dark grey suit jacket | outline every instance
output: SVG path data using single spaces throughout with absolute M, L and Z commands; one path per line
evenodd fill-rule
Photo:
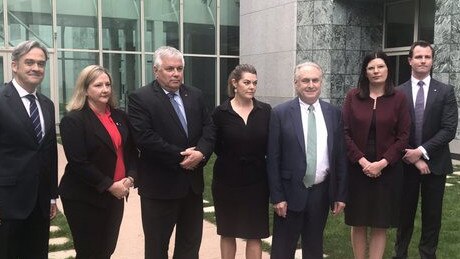
M 138 169 L 138 180 L 139 194 L 147 198 L 156 199 L 176 199 L 185 197 L 191 188 L 194 193 L 201 194 L 204 188 L 203 175 L 203 168 L 205 161 L 193 171 L 188 171 L 181 168 L 179 164 L 184 159 L 179 153 L 189 147 L 196 147 L 207 159 L 212 154 L 214 143 L 214 132 L 210 115 L 205 105 L 202 92 L 197 88 L 184 85 L 180 86 L 180 93 L 185 109 L 188 131 L 188 138 L 182 126 L 179 119 L 168 97 L 157 82 L 153 82 L 137 90 L 129 96 L 128 115 L 133 128 L 133 133 L 136 144 L 140 152 L 140 159 Z
M 422 135 L 422 145 L 428 153 L 430 159 L 426 161 L 432 173 L 439 175 L 452 173 L 453 169 L 450 154 L 449 143 L 455 136 L 457 128 L 458 118 L 458 111 L 454 88 L 432 78 L 430 82 L 425 108 L 424 115 Z M 409 109 L 412 123 L 409 144 L 412 148 L 416 148 L 414 141 L 414 133 L 415 129 L 414 116 L 414 103 L 412 95 L 411 79 L 398 87 L 405 93 L 408 100 Z
M 45 96 L 37 92 L 38 100 L 43 113 L 45 128 L 45 135 L 40 144 L 36 139 L 31 120 L 18 93 L 11 82 L 0 89 L 0 219 L 25 219 L 33 211 L 38 198 L 43 216 L 49 218 L 50 206 L 50 199 L 57 198 L 57 153 L 54 108 L 52 101 Z
M 296 211 L 301 211 L 305 206 L 308 196 L 308 190 L 304 185 L 302 180 L 306 172 L 306 153 L 299 100 L 300 99 L 296 98 L 275 107 L 272 111 L 270 122 L 269 132 L 267 166 L 271 200 L 273 204 L 283 201 L 287 201 L 289 210 Z M 335 201 L 346 202 L 347 198 L 348 180 L 346 159 L 346 153 L 344 141 L 344 131 L 341 111 L 336 107 L 326 102 L 320 100 L 320 104 L 325 121 L 328 133 L 327 143 L 328 147 L 329 163 L 329 192 L 331 207 Z

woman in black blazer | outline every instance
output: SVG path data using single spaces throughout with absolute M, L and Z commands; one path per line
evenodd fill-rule
M 137 153 L 132 141 L 130 129 L 126 114 L 114 108 L 114 98 L 112 92 L 112 80 L 108 71 L 103 67 L 96 65 L 90 65 L 82 70 L 77 80 L 74 93 L 72 98 L 67 106 L 68 114 L 61 120 L 60 131 L 62 142 L 68 163 L 59 186 L 59 190 L 66 216 L 73 236 L 76 253 L 76 258 L 110 258 L 115 249 L 124 208 L 123 198 L 128 198 L 129 190 L 134 184 L 136 159 Z

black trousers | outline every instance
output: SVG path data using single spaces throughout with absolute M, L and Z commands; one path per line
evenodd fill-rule
M 412 165 L 405 165 L 404 172 L 404 179 L 402 205 L 400 212 L 400 226 L 398 227 L 395 245 L 395 258 L 399 258 L 404 259 L 408 257 L 408 249 L 411 239 L 414 227 L 414 221 L 418 203 L 419 193 L 421 197 L 421 204 L 422 226 L 419 247 L 420 258 L 425 259 L 432 259 L 436 258 L 436 253 L 441 225 L 443 196 L 444 194 L 446 179 L 446 175 L 436 175 L 432 174 L 424 175 L 420 175 L 419 171 Z
M 37 200 L 37 203 L 33 211 L 26 219 L 20 220 L 2 220 L 0 224 L 0 259 L 44 259 L 48 258 L 48 253 L 49 231 L 50 221 L 49 217 L 44 217 Z
M 302 244 L 302 259 L 323 259 L 323 233 L 327 219 L 329 210 L 329 199 L 328 192 L 329 180 L 322 183 L 315 185 L 309 189 L 307 202 L 303 211 L 297 212 L 289 210 L 289 203 L 286 218 L 279 217 L 275 212 L 274 216 L 273 239 L 271 253 L 271 259 L 294 259 L 296 247 L 300 235 Z
M 106 208 L 97 207 L 85 202 L 62 198 L 63 208 L 72 234 L 76 255 L 76 259 L 109 259 L 115 250 L 124 209 L 124 200 L 112 199 Z
M 203 205 L 202 194 L 196 194 L 190 191 L 185 198 L 164 200 L 160 199 L 152 199 L 141 197 L 142 221 L 145 239 L 145 259 L 168 259 L 168 254 L 169 242 L 175 225 L 176 227 L 175 245 L 173 259 L 198 259 L 202 236 L 203 220 Z

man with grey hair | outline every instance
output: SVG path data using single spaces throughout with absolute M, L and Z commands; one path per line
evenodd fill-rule
M 323 232 L 328 215 L 329 205 L 334 216 L 344 209 L 347 196 L 347 181 L 346 156 L 344 141 L 344 132 L 341 111 L 336 107 L 319 99 L 323 78 L 323 73 L 320 66 L 312 62 L 305 62 L 295 67 L 294 85 L 298 97 L 279 105 L 272 110 L 269 131 L 267 166 L 271 201 L 275 212 L 274 217 L 273 237 L 271 258 L 278 259 L 285 259 L 294 258 L 297 243 L 300 235 L 302 242 L 302 258 L 323 258 Z
M 214 134 L 210 117 L 205 105 L 202 92 L 197 88 L 183 84 L 184 59 L 182 53 L 173 47 L 164 46 L 155 51 L 153 71 L 156 79 L 149 84 L 137 90 L 130 95 L 128 108 L 135 141 L 140 152 L 140 159 L 138 167 L 138 185 L 141 198 L 142 219 L 145 238 L 145 258 L 155 258 L 167 259 L 169 242 L 174 226 L 176 226 L 176 232 L 174 258 L 192 259 L 198 257 L 202 234 L 203 208 L 202 193 L 204 188 L 203 173 L 203 168 L 213 149 L 214 141 Z
M 37 90 L 44 77 L 48 53 L 45 47 L 36 41 L 26 41 L 15 47 L 12 53 L 12 67 L 14 79 L 3 87 L 0 91 L 0 231 L 0 258 L 48 258 L 48 247 L 50 219 L 54 218 L 57 211 L 55 201 L 57 197 L 57 153 L 54 108 L 53 102 Z

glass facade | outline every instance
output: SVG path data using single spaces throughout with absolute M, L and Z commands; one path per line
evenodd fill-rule
M 37 40 L 47 46 L 50 53 L 50 59 L 47 65 L 47 75 L 39 90 L 55 101 L 57 121 L 66 113 L 65 106 L 72 95 L 75 81 L 81 69 L 90 64 L 102 64 L 112 73 L 114 90 L 119 107 L 126 107 L 128 94 L 136 88 L 153 81 L 152 67 L 153 61 L 152 53 L 160 46 L 168 45 L 178 48 L 184 53 L 186 62 L 184 82 L 202 89 L 206 97 L 207 105 L 211 108 L 220 103 L 222 98 L 226 99 L 226 84 L 228 73 L 239 62 L 239 1 L 230 0 L 85 0 L 8 0 L 0 2 L 0 8 L 3 12 L 3 19 L 6 23 L 0 22 L 0 79 L 7 81 L 11 79 L 11 73 L 3 72 L 11 70 L 10 51 L 20 42 L 31 39 Z

